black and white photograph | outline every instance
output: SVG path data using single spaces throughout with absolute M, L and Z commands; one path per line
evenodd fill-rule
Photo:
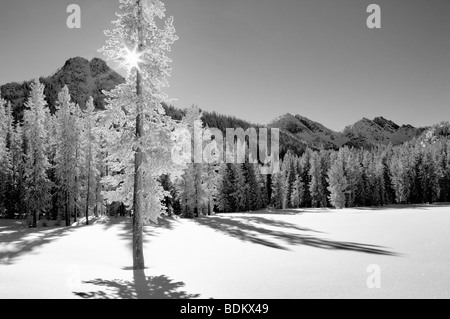
M 0 2 L 0 299 L 175 299 L 169 318 L 251 316 L 280 319 L 275 302 L 305 299 L 450 299 L 450 0 L 10 0 Z

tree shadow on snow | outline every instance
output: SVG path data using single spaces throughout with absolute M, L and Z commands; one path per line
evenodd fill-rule
M 41 228 L 37 229 L 17 228 L 7 231 L 0 231 L 0 243 L 6 246 L 2 248 L 0 245 L 0 265 L 11 265 L 16 262 L 19 257 L 33 251 L 38 248 L 70 234 L 77 227 L 69 227 L 65 228 L 59 227 L 61 228 Z
M 92 284 L 104 288 L 98 291 L 85 293 L 83 292 L 73 292 L 77 296 L 86 299 L 192 299 L 199 298 L 200 294 L 190 294 L 180 289 L 186 285 L 182 282 L 175 282 L 166 276 L 146 277 L 143 270 L 133 271 L 133 281 L 117 280 L 107 280 L 97 279 L 84 282 L 86 284 Z
M 301 215 L 308 211 L 305 209 L 289 209 L 279 210 L 271 209 L 267 209 L 265 210 L 256 211 L 248 213 L 245 214 L 266 215 L 284 215 L 288 216 Z
M 165 217 L 159 219 L 157 224 L 147 225 L 143 227 L 143 235 L 144 243 L 149 243 L 152 237 L 155 237 L 159 235 L 161 230 L 174 230 L 178 223 L 177 219 Z M 127 241 L 130 249 L 132 245 L 132 238 L 133 234 L 132 229 L 132 218 L 122 218 L 117 220 L 113 219 L 112 223 L 108 223 L 105 227 L 108 228 L 114 225 L 119 225 L 120 229 L 119 235 L 122 240 Z
M 430 208 L 441 207 L 450 206 L 450 205 L 449 205 L 445 203 L 434 203 L 432 204 L 404 204 L 380 206 L 368 207 L 359 207 L 353 208 L 354 210 L 371 211 L 381 211 L 390 210 L 394 211 L 401 210 L 429 210 Z
M 194 221 L 200 225 L 208 227 L 225 235 L 240 239 L 240 240 L 277 249 L 286 250 L 290 250 L 286 245 L 296 246 L 297 245 L 303 245 L 322 249 L 333 250 L 353 251 L 363 253 L 391 256 L 398 256 L 398 254 L 387 250 L 384 247 L 359 243 L 338 241 L 321 238 L 316 236 L 319 232 L 306 228 L 301 228 L 293 224 L 282 222 L 260 217 L 243 217 L 239 218 L 235 216 L 230 218 L 218 216 L 197 219 Z

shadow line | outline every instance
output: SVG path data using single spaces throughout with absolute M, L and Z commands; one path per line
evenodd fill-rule
M 381 246 L 350 242 L 338 241 L 321 238 L 314 235 L 304 233 L 311 233 L 318 234 L 319 232 L 306 228 L 302 228 L 290 223 L 271 220 L 266 218 L 258 217 L 239 217 L 235 216 L 228 218 L 216 215 L 216 216 L 200 218 L 193 220 L 200 225 L 211 228 L 225 235 L 237 238 L 243 241 L 254 243 L 276 249 L 289 250 L 288 245 L 296 246 L 297 245 L 303 245 L 322 249 L 351 251 L 371 254 L 391 256 L 399 256 L 399 254 L 392 252 Z M 280 229 L 268 229 L 263 226 L 267 226 Z M 287 229 L 296 233 L 286 232 Z
M 19 257 L 34 250 L 39 247 L 48 244 L 57 239 L 70 234 L 76 227 L 61 228 L 25 229 L 24 228 L 15 230 L 10 232 L 0 232 L 0 243 L 9 244 L 13 245 L 13 249 L 9 248 L 6 246 L 0 250 L 0 265 L 11 265 L 16 262 Z M 27 238 L 28 236 L 32 236 L 32 238 Z

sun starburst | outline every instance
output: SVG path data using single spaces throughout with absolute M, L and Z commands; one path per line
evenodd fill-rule
M 138 70 L 140 69 L 139 65 L 145 61 L 142 58 L 143 52 L 138 52 L 137 47 L 132 50 L 126 47 L 125 49 L 126 51 L 126 55 L 125 53 L 124 58 L 123 65 L 129 70 L 131 70 L 135 68 Z

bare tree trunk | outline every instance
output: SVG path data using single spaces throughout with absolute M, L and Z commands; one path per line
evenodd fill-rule
M 38 213 L 37 210 L 34 210 L 33 217 L 33 223 L 32 227 L 34 228 L 37 228 L 37 217 Z
M 78 196 L 78 178 L 77 174 L 78 162 L 78 144 L 77 147 L 75 154 L 75 162 L 76 160 L 75 167 L 75 173 L 74 171 L 75 177 L 75 184 L 77 191 L 75 192 L 74 205 L 74 222 L 77 222 L 78 212 L 77 198 Z
M 211 210 L 212 212 L 211 207 L 211 200 L 212 199 L 208 198 L 208 216 L 211 216 Z
M 135 154 L 135 165 L 134 188 L 134 203 L 133 226 L 133 266 L 134 270 L 142 270 L 145 268 L 145 264 L 143 250 L 143 230 L 142 201 L 143 178 L 142 171 L 143 155 L 141 147 L 138 147 Z M 141 99 L 142 95 L 142 76 L 139 70 L 137 69 L 137 76 L 136 85 L 138 100 L 137 106 L 136 129 L 136 138 L 139 142 L 143 133 L 143 107 Z M 142 6 L 142 0 L 137 0 L 138 10 L 138 19 L 142 22 L 142 15 L 143 11 Z M 140 42 L 138 48 L 138 52 L 142 52 L 143 48 L 142 33 L 141 27 L 139 27 L 138 34 Z
M 86 209 L 85 213 L 86 221 L 86 225 L 89 225 L 89 210 L 90 192 L 90 170 L 89 168 L 88 179 L 87 184 L 88 184 L 87 188 L 86 203 Z
M 89 145 L 89 152 L 88 157 L 89 161 L 88 166 L 88 174 L 87 185 L 86 204 L 85 216 L 86 218 L 86 225 L 89 225 L 89 207 L 90 195 L 90 191 L 91 167 L 91 156 L 92 154 L 91 145 Z M 89 135 L 89 139 L 91 138 Z
M 65 209 L 66 223 L 66 227 L 69 227 L 70 225 L 70 220 L 69 207 L 68 192 L 66 189 L 65 194 Z

